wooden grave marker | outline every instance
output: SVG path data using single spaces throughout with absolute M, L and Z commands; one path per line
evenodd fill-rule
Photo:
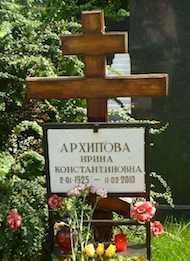
M 106 76 L 106 55 L 118 53 L 127 53 L 127 33 L 115 32 L 117 33 L 104 33 L 104 20 L 103 11 L 86 11 L 82 13 L 82 24 L 83 34 L 75 35 L 70 34 L 61 36 L 62 46 L 62 51 L 63 55 L 84 55 L 85 71 L 85 77 L 70 76 L 56 77 L 32 77 L 26 79 L 27 85 L 27 98 L 44 99 L 53 99 L 86 98 L 87 100 L 88 122 L 104 122 L 108 121 L 107 106 L 107 99 L 117 97 L 156 97 L 168 95 L 168 74 L 147 74 L 120 76 Z
M 117 97 L 155 97 L 166 96 L 168 93 L 168 74 L 147 74 L 120 76 L 106 76 L 106 55 L 118 53 L 127 53 L 127 32 L 113 32 L 105 33 L 104 16 L 103 11 L 84 11 L 82 14 L 82 28 L 83 34 L 74 35 L 70 34 L 61 36 L 62 46 L 62 51 L 63 55 L 84 55 L 85 71 L 85 77 L 70 76 L 54 77 L 32 77 L 26 79 L 27 91 L 27 97 L 31 99 L 52 99 L 87 98 L 87 114 L 89 122 L 108 122 L 107 103 L 107 99 Z M 109 199 L 108 197 L 106 205 L 113 205 L 117 204 L 119 209 L 125 217 L 125 202 L 119 199 Z

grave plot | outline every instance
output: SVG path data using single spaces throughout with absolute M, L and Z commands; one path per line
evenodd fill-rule
M 156 97 L 168 95 L 168 74 L 162 74 L 130 75 L 122 76 L 106 76 L 106 55 L 118 53 L 127 53 L 127 33 L 105 33 L 104 16 L 102 11 L 86 11 L 82 13 L 82 26 L 83 34 L 79 35 L 61 35 L 63 55 L 83 55 L 85 66 L 85 77 L 57 77 L 51 78 L 47 77 L 31 78 L 27 78 L 27 88 L 28 98 L 47 99 L 55 98 L 56 99 L 83 98 L 87 99 L 87 113 L 89 122 L 108 122 L 107 105 L 107 99 L 117 97 Z M 129 191 L 125 190 L 123 185 L 118 197 L 108 197 L 107 201 L 103 207 L 98 210 L 100 216 L 108 218 L 105 223 L 111 227 L 115 224 L 111 219 L 111 211 L 117 210 L 119 214 L 125 209 L 130 217 L 130 207 L 128 203 L 118 198 L 123 195 L 134 195 L 132 188 L 134 186 L 138 193 L 148 199 L 147 190 L 142 192 L 144 183 L 140 180 L 137 187 L 136 174 L 129 177 L 119 175 L 118 177 L 114 174 L 115 169 L 107 166 L 107 170 L 114 175 L 104 177 L 104 184 L 109 188 L 114 190 L 109 192 L 117 195 L 118 190 L 116 181 L 120 181 L 120 186 L 122 181 L 130 183 L 131 186 L 127 186 Z M 87 175 L 83 175 L 83 179 L 79 174 L 72 177 L 68 175 L 59 177 L 59 182 L 55 184 L 51 184 L 51 189 L 60 191 L 62 187 L 60 182 L 67 182 L 68 186 L 75 181 L 95 181 Z M 103 158 L 99 155 L 94 156 L 84 155 L 80 160 L 88 162 L 93 161 L 107 161 L 111 166 L 112 156 Z M 107 151 L 120 149 L 126 152 L 128 144 L 124 144 L 120 147 L 119 142 L 113 141 L 101 148 Z M 142 165 L 128 165 L 128 168 L 135 172 L 141 172 Z M 61 173 L 69 170 L 63 165 L 57 165 L 56 171 Z M 150 260 L 150 238 L 148 235 L 146 257 Z M 62 151 L 73 150 L 74 148 L 62 144 Z M 97 229 L 101 230 L 101 225 L 105 222 L 98 220 L 96 225 Z M 95 124 L 92 128 L 98 131 L 101 124 Z M 128 169 L 121 166 L 117 168 L 118 172 Z M 83 169 L 74 165 L 73 170 L 78 171 Z M 109 239 L 111 230 L 106 234 L 105 239 Z M 91 125 L 82 124 L 84 129 Z M 111 208 L 110 211 L 104 211 L 105 208 Z M 149 230 L 147 224 L 147 236 Z M 101 169 L 97 167 L 97 171 Z M 113 181 L 114 186 L 111 185 Z

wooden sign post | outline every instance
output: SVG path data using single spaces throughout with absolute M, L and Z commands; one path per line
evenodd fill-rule
M 162 74 L 129 75 L 125 76 L 106 76 L 106 55 L 118 53 L 127 53 L 127 33 L 115 32 L 117 33 L 105 33 L 104 16 L 103 11 L 86 11 L 82 13 L 82 26 L 83 34 L 75 35 L 70 34 L 61 36 L 63 55 L 84 55 L 85 71 L 85 77 L 69 77 L 65 76 L 61 77 L 48 77 L 28 78 L 26 79 L 27 87 L 27 94 L 28 98 L 43 99 L 52 99 L 87 98 L 87 106 L 88 122 L 108 122 L 107 103 L 107 99 L 117 97 L 153 97 L 166 96 L 168 92 L 168 74 Z M 117 204 L 122 212 L 125 207 L 125 203 L 118 199 L 108 199 L 108 205 L 112 204 L 113 206 Z

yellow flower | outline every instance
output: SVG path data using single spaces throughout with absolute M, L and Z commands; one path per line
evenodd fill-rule
M 116 250 L 116 246 L 111 244 L 110 244 L 108 248 L 107 248 L 105 253 L 106 257 L 110 257 L 109 258 L 113 257 L 114 253 L 115 255 Z
M 92 244 L 87 244 L 89 245 L 85 246 L 85 250 L 87 255 L 89 256 L 87 257 L 93 257 L 95 253 L 94 245 Z
M 99 257 L 99 255 L 103 255 L 104 253 L 104 244 L 103 243 L 99 243 L 97 249 L 96 248 L 96 253 Z

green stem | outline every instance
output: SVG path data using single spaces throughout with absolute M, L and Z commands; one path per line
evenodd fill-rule
M 82 235 L 83 225 L 84 211 L 83 206 L 85 202 L 85 196 L 83 197 L 82 206 L 81 214 L 80 223 L 80 238 L 81 252 L 81 260 L 84 261 L 84 244 Z
M 88 243 L 89 235 L 90 234 L 89 231 L 90 233 L 91 222 L 88 222 L 87 233 L 85 244 L 85 247 Z M 100 198 L 101 197 L 97 197 L 96 200 L 96 201 L 93 207 L 91 214 L 90 219 L 92 219 L 93 214 L 97 205 Z
M 76 229 L 76 231 L 78 231 L 78 233 L 79 241 L 80 243 L 81 239 L 80 230 L 79 232 L 78 229 L 79 227 L 78 216 L 77 215 L 77 211 L 75 205 L 74 206 L 74 213 L 73 214 L 74 220 L 73 224 Z M 75 248 L 74 249 L 77 254 L 78 248 L 78 240 L 76 240 L 75 244 Z
M 74 251 L 73 239 L 72 230 L 70 227 L 70 232 L 71 244 L 72 256 L 72 260 L 75 261 L 76 260 L 75 249 Z
M 78 224 L 77 223 L 76 207 L 75 200 L 73 203 L 73 207 L 71 211 L 71 218 L 69 219 L 70 231 L 71 244 L 72 256 L 72 261 L 76 261 L 76 256 L 78 245 L 77 240 L 76 240 L 75 239 L 73 240 L 73 234 L 72 235 L 73 229 L 75 229 L 76 228 Z M 73 220 L 72 217 L 75 217 Z M 75 240 L 76 241 L 75 242 L 73 241 Z
M 183 227 L 184 228 L 180 230 L 177 234 L 178 237 L 190 224 L 190 222 L 189 222 Z
M 73 241 L 72 230 L 72 220 L 70 223 L 70 237 L 71 243 L 72 257 L 72 261 L 76 261 L 76 257 L 74 249 Z
M 100 260 L 103 261 L 103 256 L 101 255 L 99 255 Z

